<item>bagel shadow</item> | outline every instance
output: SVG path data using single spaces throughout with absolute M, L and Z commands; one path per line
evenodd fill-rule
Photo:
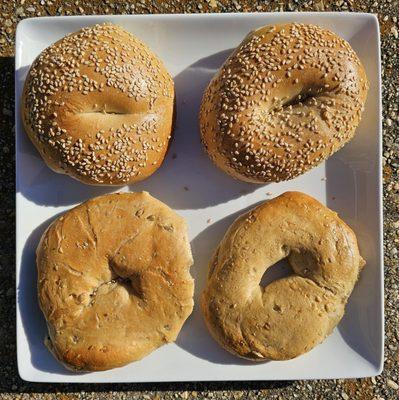
M 232 199 L 241 197 L 243 193 L 249 193 L 257 189 L 260 185 L 239 181 L 231 177 L 215 166 L 205 152 L 200 139 L 198 116 L 203 93 L 211 79 L 234 49 L 229 49 L 201 59 L 188 67 L 174 78 L 177 101 L 177 116 L 174 136 L 167 156 L 161 167 L 147 180 L 128 186 L 132 191 L 143 190 L 147 191 L 174 209 L 199 209 L 226 202 Z
M 174 133 L 167 156 L 158 170 L 148 179 L 128 186 L 131 191 L 147 191 L 173 208 L 178 209 L 193 209 L 204 208 L 240 197 L 257 189 L 259 185 L 238 181 L 218 169 L 212 162 L 203 149 L 200 139 L 198 115 L 203 92 L 213 76 L 234 49 L 229 49 L 201 59 L 188 67 L 174 78 L 177 101 L 177 117 Z M 92 197 L 120 190 L 124 186 L 96 186 L 84 184 L 67 175 L 57 173 L 48 168 L 23 130 L 22 120 L 19 115 L 17 123 L 17 156 L 24 155 L 23 162 L 18 171 L 17 190 L 26 198 L 39 205 L 51 206 L 72 205 L 86 200 Z M 16 97 L 21 98 L 24 81 L 29 68 L 23 67 L 16 72 L 18 92 Z
M 28 238 L 23 249 L 19 277 L 19 284 L 17 288 L 17 300 L 19 307 L 21 319 L 24 331 L 27 337 L 27 341 L 29 345 L 32 365 L 39 370 L 57 374 L 70 375 L 76 375 L 76 372 L 70 371 L 57 361 L 44 344 L 44 340 L 47 334 L 47 328 L 46 323 L 38 302 L 37 291 L 36 249 L 42 235 L 50 224 L 62 213 L 59 213 L 44 222 L 33 231 Z
M 92 197 L 116 191 L 118 187 L 104 186 L 95 186 L 84 184 L 67 175 L 54 172 L 45 163 L 24 130 L 19 106 L 24 83 L 29 67 L 28 66 L 17 69 L 16 73 L 16 86 L 19 90 L 16 94 L 16 111 L 17 115 L 16 126 L 16 150 L 17 166 L 18 172 L 16 182 L 16 191 L 21 194 L 26 198 L 38 205 L 51 206 L 71 205 L 82 202 Z M 18 160 L 22 159 L 22 163 Z
M 374 217 L 366 214 L 368 197 L 365 192 L 364 194 L 367 170 L 368 158 L 359 153 L 360 162 L 365 165 L 358 169 L 351 165 L 355 159 L 349 154 L 353 151 L 357 151 L 351 142 L 337 154 L 333 155 L 326 163 L 326 205 L 335 211 L 354 231 L 357 237 L 360 252 L 366 261 L 366 265 L 360 273 L 359 278 L 347 302 L 344 315 L 337 328 L 343 339 L 351 349 L 378 369 L 380 362 L 381 343 L 384 339 L 380 336 L 384 328 L 380 325 L 379 308 L 370 304 L 379 304 L 380 288 L 376 289 L 372 282 L 379 281 L 377 266 L 378 262 L 375 258 L 377 251 L 373 245 L 374 240 L 367 231 L 363 221 Z
M 378 207 L 380 200 L 379 183 L 382 178 L 380 167 L 380 146 L 378 137 L 380 129 L 380 116 L 378 70 L 379 61 L 368 60 L 365 64 L 366 73 L 370 80 L 370 85 L 364 112 L 354 138 L 335 154 L 326 161 L 326 188 L 327 206 L 338 212 L 339 216 L 355 231 L 360 252 L 367 263 L 362 271 L 346 306 L 345 313 L 338 327 L 339 333 L 350 348 L 373 366 L 373 370 L 369 372 L 369 376 L 379 374 L 383 366 L 383 345 L 384 341 L 383 310 L 383 279 L 382 272 L 383 264 L 380 260 L 379 242 L 382 238 L 379 233 L 380 217 Z M 366 24 L 349 40 L 351 44 L 356 46 L 356 51 L 360 59 L 368 59 L 370 52 L 370 44 L 374 42 L 373 35 L 376 34 L 374 25 Z
M 194 306 L 193 312 L 184 325 L 175 343 L 184 350 L 200 358 L 216 364 L 237 365 L 244 365 L 253 366 L 259 363 L 234 356 L 220 346 L 213 338 L 210 334 L 205 324 L 200 308 L 200 296 L 206 283 L 206 278 L 208 270 L 208 263 L 212 256 L 217 246 L 223 237 L 229 226 L 241 215 L 262 203 L 262 201 L 249 206 L 214 223 L 197 235 L 191 242 L 193 257 L 195 262 L 190 271 L 195 281 Z M 268 360 L 260 363 L 271 362 Z
M 17 290 L 17 296 L 22 324 L 29 344 L 32 365 L 39 370 L 56 374 L 66 375 L 87 374 L 83 372 L 78 373 L 70 371 L 62 366 L 50 352 L 44 344 L 44 339 L 47 334 L 47 328 L 45 320 L 38 303 L 37 294 L 37 276 L 35 251 L 42 235 L 49 225 L 63 213 L 58 213 L 41 224 L 32 232 L 27 240 L 22 253 L 19 283 Z M 74 383 L 62 384 L 30 382 L 19 380 L 21 386 L 16 389 L 10 383 L 6 390 L 11 392 L 34 393 L 68 393 L 81 390 L 96 392 L 113 390 L 126 391 L 146 391 L 150 390 L 165 391 L 175 390 L 180 391 L 187 390 L 206 391 L 210 390 L 221 391 L 226 389 L 225 381 L 171 382 L 125 383 Z M 278 388 L 284 388 L 292 385 L 292 381 L 234 381 L 229 383 L 229 390 L 258 390 Z M 232 364 L 255 364 L 248 361 L 235 357 L 221 348 L 210 336 L 208 332 L 198 331 L 208 337 L 210 349 L 209 353 L 213 351 L 220 355 L 219 360 L 231 361 Z M 242 213 L 257 205 L 255 204 L 214 224 L 214 240 L 219 240 L 224 234 L 227 227 Z M 206 251 L 210 255 L 213 250 L 210 240 L 205 235 L 194 242 L 195 251 Z M 190 351 L 186 342 L 192 340 L 195 336 L 190 337 L 183 332 L 188 328 L 184 326 L 179 336 L 179 340 L 183 339 L 180 346 Z M 200 277 L 204 280 L 207 267 L 206 267 Z M 207 242 L 211 245 L 207 251 Z

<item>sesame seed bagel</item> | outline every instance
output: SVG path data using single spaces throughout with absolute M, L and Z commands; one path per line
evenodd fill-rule
M 63 38 L 43 51 L 32 64 L 25 83 L 22 99 L 22 117 L 26 132 L 48 166 L 56 172 L 65 173 L 87 184 L 106 185 L 119 185 L 136 182 L 148 177 L 158 169 L 164 159 L 172 132 L 175 94 L 173 80 L 162 63 L 148 47 L 121 27 L 109 23 L 84 28 Z
M 54 221 L 43 235 L 37 250 L 38 288 L 39 303 L 47 321 L 49 337 L 45 343 L 53 353 L 68 369 L 88 371 L 104 370 L 120 366 L 142 358 L 160 346 L 175 340 L 184 322 L 193 310 L 193 280 L 189 274 L 192 258 L 185 220 L 146 192 L 112 194 L 94 198 L 70 210 Z
M 349 44 L 332 32 L 314 25 L 292 23 L 280 25 L 263 27 L 250 33 L 227 60 L 209 84 L 203 96 L 200 113 L 200 127 L 203 144 L 210 157 L 217 166 L 235 178 L 252 183 L 275 182 L 292 179 L 317 165 L 334 153 L 352 138 L 360 121 L 368 90 L 368 83 L 365 71 L 359 59 Z
M 347 300 L 352 291 L 364 262 L 359 252 L 355 234 L 336 214 L 311 197 L 300 192 L 288 192 L 264 203 L 238 218 L 229 228 L 211 260 L 205 289 L 202 295 L 202 311 L 208 328 L 212 335 L 225 349 L 238 356 L 256 361 L 292 359 L 312 349 L 326 338 L 342 318 Z M 272 282 L 263 288 L 260 283 L 265 270 L 286 256 L 293 270 L 292 275 Z

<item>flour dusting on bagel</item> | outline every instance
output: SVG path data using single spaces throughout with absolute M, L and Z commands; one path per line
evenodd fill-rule
M 53 222 L 44 234 L 37 249 L 38 287 L 39 303 L 47 322 L 49 337 L 46 344 L 56 357 L 69 368 L 76 370 L 95 371 L 118 367 L 142 358 L 161 346 L 175 340 L 184 322 L 192 311 L 194 283 L 188 269 L 193 263 L 185 220 L 147 192 L 111 194 L 94 198 L 68 211 Z
M 365 263 L 359 253 L 355 234 L 335 213 L 311 197 L 300 192 L 286 192 L 278 197 L 264 203 L 241 216 L 231 225 L 218 247 L 211 261 L 206 286 L 202 294 L 201 307 L 208 328 L 214 338 L 227 350 L 238 356 L 257 361 L 269 359 L 284 360 L 296 357 L 312 349 L 329 335 L 342 318 L 347 300 Z M 275 281 L 263 288 L 260 283 L 265 270 L 286 257 L 293 270 L 292 275 Z
M 253 183 L 275 182 L 292 179 L 317 165 L 340 148 L 352 138 L 360 121 L 368 90 L 368 81 L 363 67 L 357 55 L 348 43 L 329 30 L 314 25 L 291 23 L 264 27 L 250 33 L 227 60 L 212 80 L 204 93 L 200 113 L 200 124 L 202 141 L 207 152 L 217 166 L 235 178 Z

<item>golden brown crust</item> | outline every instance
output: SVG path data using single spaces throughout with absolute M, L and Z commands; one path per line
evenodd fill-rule
M 236 355 L 256 361 L 268 359 L 283 360 L 294 358 L 310 350 L 328 336 L 343 316 L 346 302 L 358 278 L 358 273 L 365 263 L 359 253 L 355 234 L 336 214 L 311 197 L 299 192 L 286 192 L 280 196 L 264 203 L 240 217 L 231 225 L 218 247 L 210 264 L 206 288 L 202 295 L 202 311 L 209 330 L 215 339 L 226 349 Z M 265 269 L 286 257 L 295 273 L 291 276 L 277 280 L 264 287 L 259 286 Z
M 121 27 L 109 23 L 85 28 L 62 39 L 43 51 L 31 66 L 25 84 L 22 99 L 22 117 L 26 132 L 50 168 L 57 172 L 65 173 L 85 183 L 115 185 L 137 182 L 148 177 L 158 169 L 164 159 L 172 132 L 175 94 L 173 80 L 161 62 L 147 46 Z
M 39 303 L 47 321 L 49 333 L 48 345 L 57 358 L 72 369 L 83 370 L 104 370 L 120 366 L 143 357 L 162 345 L 175 340 L 184 322 L 193 310 L 193 281 L 189 273 L 192 258 L 185 221 L 168 207 L 145 192 L 104 195 L 90 200 L 72 209 L 54 221 L 43 235 L 37 250 L 38 286 Z
M 360 120 L 368 90 L 368 81 L 362 64 L 349 44 L 332 32 L 314 25 L 292 24 L 266 26 L 250 33 L 228 59 L 212 80 L 204 93 L 200 113 L 200 125 L 203 144 L 210 157 L 217 166 L 235 178 L 253 183 L 276 182 L 294 178 L 322 162 L 351 139 Z

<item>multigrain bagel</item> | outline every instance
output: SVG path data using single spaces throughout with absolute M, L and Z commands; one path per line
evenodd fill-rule
M 348 43 L 329 30 L 313 25 L 291 23 L 263 27 L 250 33 L 227 60 L 209 84 L 203 96 L 200 112 L 200 126 L 202 141 L 209 156 L 218 167 L 235 178 L 254 183 L 276 182 L 291 179 L 307 171 L 329 157 L 352 138 L 360 121 L 368 90 L 368 83 L 364 68 L 354 51 Z
M 158 57 L 143 43 L 121 27 L 108 23 L 82 29 L 65 37 L 44 50 L 33 63 L 27 75 L 22 98 L 22 118 L 26 132 L 48 166 L 56 172 L 65 173 L 87 184 L 106 185 L 119 185 L 136 182 L 148 177 L 158 169 L 164 159 L 172 133 L 175 97 L 173 80 Z
M 193 307 L 193 281 L 189 272 L 192 259 L 185 221 L 168 207 L 145 192 L 104 195 L 88 201 L 72 209 L 54 221 L 43 235 L 37 250 L 38 288 L 39 303 L 47 322 L 49 337 L 46 344 L 56 357 L 70 369 L 92 371 L 114 368 L 142 358 L 163 344 L 174 341 Z
M 212 335 L 225 349 L 238 356 L 256 361 L 268 359 L 285 360 L 296 357 L 310 350 L 326 338 L 342 318 L 347 300 L 352 291 L 364 262 L 359 253 L 355 234 L 336 214 L 309 196 L 298 192 L 286 192 L 280 196 L 264 203 L 241 216 L 231 225 L 217 249 L 210 263 L 206 287 L 201 298 L 202 311 L 208 328 Z M 264 287 L 260 286 L 261 279 L 266 269 L 286 256 L 293 270 L 293 275 L 275 281 Z

